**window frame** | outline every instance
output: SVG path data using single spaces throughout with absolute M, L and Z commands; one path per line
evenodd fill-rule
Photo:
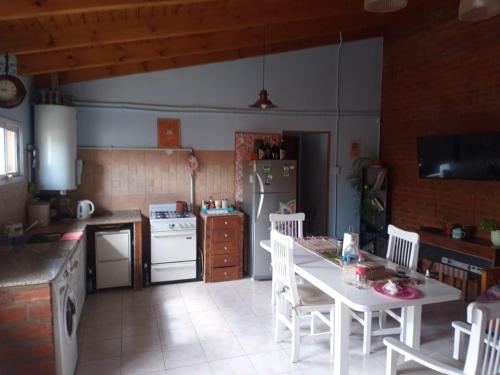
M 17 154 L 18 172 L 14 174 L 9 175 L 9 174 L 0 175 L 0 186 L 16 182 L 22 181 L 24 178 L 24 148 L 23 131 L 22 124 L 15 120 L 1 116 L 0 117 L 0 127 L 9 130 L 17 132 Z

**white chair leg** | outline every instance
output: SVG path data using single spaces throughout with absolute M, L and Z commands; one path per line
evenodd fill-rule
M 279 317 L 282 313 L 282 304 L 283 306 L 282 298 L 278 296 L 276 301 L 275 312 L 275 336 L 274 338 L 276 343 L 277 343 L 282 340 L 281 339 L 281 327 L 282 323 Z
M 371 350 L 372 324 L 372 317 L 373 313 L 371 312 L 366 312 L 364 313 L 363 336 L 363 354 L 366 355 L 370 354 Z
M 462 358 L 462 354 L 464 351 L 464 336 L 463 332 L 455 328 L 454 335 L 453 354 L 453 358 L 456 360 L 461 360 Z
M 382 329 L 386 327 L 387 317 L 387 316 L 386 312 L 382 310 L 383 311 L 379 311 L 379 328 Z
M 272 279 L 272 297 L 271 302 L 273 306 L 276 304 L 276 282 L 274 276 Z
M 386 375 L 397 375 L 397 371 L 396 354 L 392 349 L 388 348 L 387 347 L 386 362 Z
M 298 360 L 300 352 L 300 318 L 294 309 L 293 311 L 292 309 L 292 352 L 291 359 L 292 363 L 296 362 Z
M 311 336 L 315 335 L 316 333 L 316 317 L 315 313 L 311 313 L 311 317 L 310 332 Z
M 335 355 L 334 354 L 334 306 L 332 306 L 330 310 L 330 352 L 331 356 Z

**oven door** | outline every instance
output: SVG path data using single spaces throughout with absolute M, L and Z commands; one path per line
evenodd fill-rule
M 151 232 L 151 264 L 176 262 L 191 261 L 196 261 L 196 231 L 170 231 L 168 232 Z

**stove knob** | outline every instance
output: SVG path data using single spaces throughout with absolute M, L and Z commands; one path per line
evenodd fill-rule
M 170 223 L 169 226 L 170 229 L 174 229 L 175 227 L 175 223 Z

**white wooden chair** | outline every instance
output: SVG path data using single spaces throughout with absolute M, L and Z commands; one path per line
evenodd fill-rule
M 285 235 L 297 238 L 303 238 L 303 223 L 305 219 L 305 213 L 283 214 L 278 214 L 272 213 L 271 215 L 270 213 L 271 229 L 275 230 Z
M 416 350 L 393 338 L 385 338 L 383 343 L 387 346 L 386 375 L 407 374 L 434 374 L 439 373 L 453 375 L 489 375 L 498 374 L 500 370 L 500 302 L 484 304 L 474 302 L 468 305 L 467 318 L 470 336 L 465 362 L 460 361 L 456 358 L 451 358 L 438 355 L 429 355 Z M 403 355 L 407 361 L 398 366 L 395 354 Z
M 315 287 L 310 284 L 297 284 L 296 275 L 294 270 L 293 255 L 293 238 L 272 230 L 271 235 L 272 263 L 277 285 L 280 289 L 277 295 L 275 321 L 275 342 L 281 341 L 282 325 L 291 331 L 292 337 L 292 346 L 291 361 L 295 362 L 299 359 L 300 343 L 300 322 L 303 317 L 310 317 L 314 313 L 329 327 L 329 331 L 325 333 L 330 334 L 330 347 L 332 354 L 333 352 L 334 300 Z M 329 314 L 329 318 L 325 317 L 324 313 Z
M 303 223 L 305 219 L 305 213 L 286 214 L 282 214 L 270 213 L 271 230 L 275 230 L 285 235 L 297 238 L 303 238 Z M 276 290 L 274 278 L 272 275 L 272 299 L 271 301 L 272 305 L 275 305 L 276 299 Z
M 386 258 L 391 261 L 405 268 L 416 271 L 418 262 L 419 242 L 419 236 L 417 233 L 404 231 L 390 224 L 388 227 L 389 240 Z M 379 321 L 379 328 L 375 330 L 372 329 L 372 324 L 373 312 L 366 312 L 361 315 L 351 311 L 351 316 L 363 326 L 363 353 L 366 355 L 371 352 L 371 338 L 374 336 L 401 334 L 401 325 L 402 317 L 392 310 L 378 311 Z M 386 326 L 386 316 L 388 315 L 398 322 L 399 326 L 388 328 Z

